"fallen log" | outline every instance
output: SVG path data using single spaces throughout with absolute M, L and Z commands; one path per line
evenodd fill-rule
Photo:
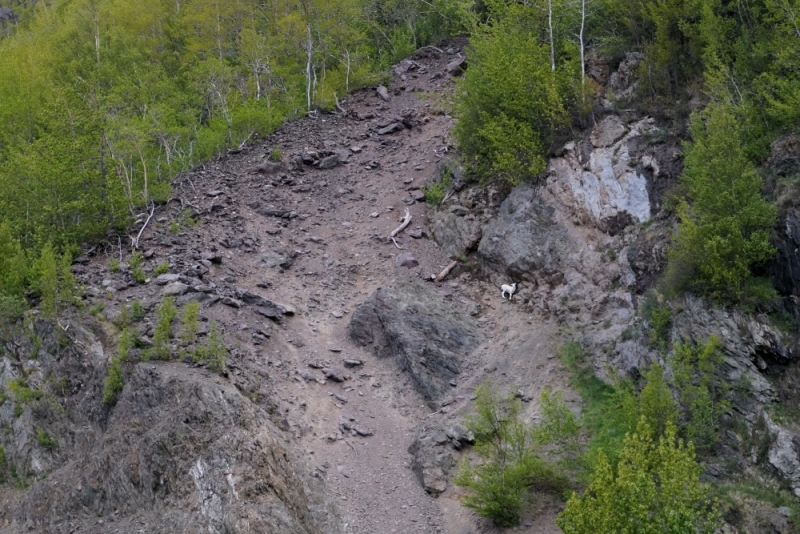
M 459 261 L 453 261 L 445 267 L 436 277 L 434 280 L 436 283 L 440 282 L 451 272 L 453 268 L 455 268 Z

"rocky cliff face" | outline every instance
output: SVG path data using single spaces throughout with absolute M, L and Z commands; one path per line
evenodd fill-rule
M 666 254 L 673 229 L 671 219 L 661 210 L 665 192 L 675 185 L 681 170 L 680 143 L 649 118 L 629 118 L 611 114 L 600 121 L 584 139 L 567 143 L 549 165 L 549 175 L 542 186 L 523 185 L 512 190 L 492 217 L 483 216 L 482 237 L 476 251 L 485 274 L 496 283 L 520 282 L 519 298 L 538 316 L 578 330 L 581 343 L 593 357 L 596 375 L 610 382 L 621 376 L 637 380 L 654 362 L 669 368 L 668 354 L 654 347 L 645 334 L 649 324 L 637 313 L 645 292 L 652 287 L 666 264 Z M 720 462 L 709 462 L 707 476 L 723 478 L 755 466 L 766 467 L 800 493 L 796 466 L 800 464 L 800 436 L 791 424 L 776 423 L 769 415 L 773 405 L 784 397 L 778 376 L 796 364 L 795 342 L 777 329 L 766 316 L 721 308 L 689 295 L 670 305 L 671 322 L 667 335 L 668 347 L 681 342 L 704 343 L 714 335 L 720 339 L 724 363 L 717 378 L 730 385 L 733 410 L 725 422 L 734 426 L 743 420 L 746 429 L 724 434 Z M 778 254 L 770 269 L 780 293 L 797 302 L 799 268 L 795 257 L 800 238 L 796 209 L 787 210 L 777 242 Z M 447 454 L 449 441 L 434 433 L 421 433 L 414 445 L 420 476 L 429 492 L 440 492 L 451 460 Z M 742 445 L 759 434 L 759 425 L 764 428 L 766 457 Z M 780 149 L 784 157 L 771 159 L 780 172 L 795 165 L 791 150 Z M 444 246 L 449 234 L 441 223 L 432 227 L 434 237 Z M 468 204 L 469 190 L 449 200 L 451 206 Z M 481 221 L 480 206 L 459 215 Z M 440 212 L 452 210 L 446 201 Z M 451 211 L 446 220 L 455 219 Z
M 80 532 L 245 533 L 265 532 L 308 533 L 339 532 L 341 527 L 333 509 L 326 503 L 324 483 L 298 459 L 264 409 L 254 403 L 228 381 L 200 369 L 187 369 L 184 364 L 136 364 L 114 409 L 102 404 L 102 386 L 110 350 L 97 336 L 73 321 L 67 330 L 43 322 L 5 343 L 18 358 L 6 358 L 0 379 L 7 390 L 25 376 L 24 386 L 31 392 L 26 403 L 5 402 L 0 411 L 0 421 L 6 430 L 0 437 L 5 453 L 4 475 L 20 487 L 30 486 L 23 492 L 10 488 L 3 491 L 2 532 Z

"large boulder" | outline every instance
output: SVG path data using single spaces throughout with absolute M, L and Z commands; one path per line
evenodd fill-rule
M 516 279 L 536 280 L 540 270 L 549 273 L 559 271 L 563 261 L 576 247 L 564 227 L 558 224 L 554 218 L 555 210 L 544 202 L 532 185 L 527 184 L 514 188 L 502 204 L 496 217 L 490 220 L 483 228 L 483 235 L 477 250 L 488 270 Z
M 466 216 L 454 210 L 437 210 L 429 214 L 431 232 L 434 238 L 448 256 L 458 256 L 475 248 L 478 244 L 482 236 L 482 230 L 480 224 L 474 217 Z
M 354 311 L 349 326 L 350 336 L 356 344 L 372 348 L 379 357 L 393 357 L 401 368 L 409 374 L 418 390 L 430 401 L 436 400 L 452 388 L 450 384 L 461 371 L 463 357 L 468 354 L 478 345 L 479 337 L 476 327 L 468 315 L 449 304 L 422 282 L 412 277 L 392 281 L 388 286 L 380 288 Z

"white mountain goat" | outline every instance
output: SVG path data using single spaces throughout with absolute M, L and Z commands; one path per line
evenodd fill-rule
M 516 291 L 517 287 L 517 283 L 514 283 L 510 285 L 505 285 L 505 284 L 501 286 L 502 294 L 503 299 L 507 298 L 505 296 L 507 292 L 509 296 L 508 301 L 512 299 L 513 295 Z

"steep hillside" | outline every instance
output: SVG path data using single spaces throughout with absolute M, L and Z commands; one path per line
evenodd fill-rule
M 796 346 L 764 317 L 715 306 L 688 295 L 669 304 L 669 322 L 654 334 L 651 290 L 662 271 L 674 220 L 664 207 L 681 171 L 680 139 L 656 119 L 609 105 L 589 128 L 557 151 L 544 182 L 509 188 L 467 186 L 450 144 L 453 122 L 444 105 L 465 65 L 462 40 L 425 48 L 393 67 L 391 85 L 359 90 L 342 100 L 336 113 L 317 113 L 283 127 L 257 145 L 245 145 L 180 176 L 169 198 L 141 216 L 128 233 L 140 246 L 134 256 L 123 239 L 109 239 L 84 249 L 71 268 L 83 288 L 83 305 L 52 324 L 31 313 L 4 327 L 0 442 L 4 449 L 1 532 L 251 532 L 454 533 L 503 531 L 458 504 L 463 490 L 450 484 L 456 462 L 470 450 L 462 419 L 474 407 L 474 389 L 488 379 L 518 392 L 527 422 L 540 419 L 539 394 L 546 389 L 560 390 L 575 414 L 588 409 L 557 352 L 568 341 L 579 341 L 595 373 L 611 384 L 620 376 L 638 380 L 654 362 L 669 366 L 666 348 L 719 335 L 724 360 L 719 375 L 735 387 L 719 454 L 704 456 L 705 478 L 721 488 L 749 477 L 771 487 L 800 487 L 794 476 L 800 463 L 791 416 L 777 423 L 771 403 L 790 393 Z M 729 509 L 739 512 L 738 527 L 749 532 L 791 532 L 793 517 L 773 502 L 743 494 Z M 528 504 L 516 533 L 558 533 L 554 518 L 564 505 L 558 498 L 540 497 Z M 425 202 L 424 186 L 439 183 L 443 199 L 433 207 Z M 630 56 L 615 72 L 618 93 L 630 85 L 619 81 L 638 58 Z M 500 284 L 519 283 L 512 300 L 501 297 Z M 108 389 L 115 365 L 123 387 Z M 407 213 L 411 224 L 389 239 Z M 177 317 L 169 320 L 167 298 L 177 306 Z

